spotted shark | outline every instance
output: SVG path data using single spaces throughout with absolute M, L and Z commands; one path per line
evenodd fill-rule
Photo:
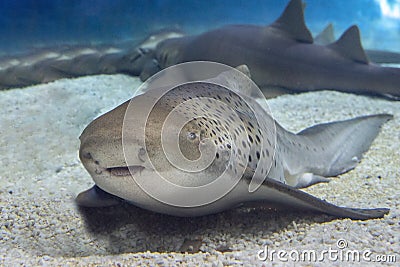
M 179 63 L 199 60 L 219 62 L 231 66 L 247 64 L 252 73 L 253 79 L 268 98 L 284 93 L 288 93 L 318 90 L 336 90 L 346 92 L 383 96 L 393 99 L 400 99 L 400 68 L 388 67 L 383 67 L 370 62 L 361 44 L 358 26 L 353 26 L 346 30 L 338 40 L 328 45 L 315 44 L 312 36 L 305 23 L 301 0 L 291 0 L 280 17 L 273 23 L 267 26 L 245 25 L 230 25 L 197 35 L 168 39 L 159 43 L 155 50 L 155 59 L 145 65 L 141 77 L 144 80 L 160 70 Z
M 215 213 L 250 203 L 326 213 L 338 217 L 357 219 L 381 218 L 390 211 L 386 208 L 368 209 L 340 207 L 310 195 L 300 189 L 316 183 L 329 181 L 327 177 L 336 176 L 353 169 L 376 137 L 382 124 L 391 119 L 393 115 L 385 114 L 368 115 L 347 120 L 315 125 L 296 134 L 285 130 L 258 101 L 251 97 L 252 93 L 243 77 L 243 73 L 251 74 L 246 66 L 239 66 L 238 70 L 224 71 L 214 79 L 182 84 L 167 91 L 155 88 L 137 96 L 99 117 L 89 124 L 80 136 L 81 144 L 79 154 L 81 161 L 95 182 L 94 187 L 79 194 L 76 199 L 78 205 L 92 207 L 115 205 L 122 199 L 142 208 L 156 212 L 179 216 L 198 216 Z M 213 199 L 213 191 L 234 181 L 236 183 L 218 198 Z M 184 168 L 193 165 L 202 167 L 203 154 L 210 155 L 211 160 L 205 158 L 208 163 L 195 172 Z M 201 188 L 212 184 L 198 196 L 185 188 Z M 159 180 L 160 175 L 179 187 L 170 187 Z M 198 198 L 211 199 L 202 205 L 195 205 L 191 203 Z M 180 205 L 161 200 L 171 198 L 180 200 Z M 224 175 L 222 183 L 213 184 L 214 180 Z M 147 189 L 164 197 L 160 199 L 149 193 Z M 218 81 L 230 81 L 223 86 Z M 151 113 L 144 112 L 152 106 Z

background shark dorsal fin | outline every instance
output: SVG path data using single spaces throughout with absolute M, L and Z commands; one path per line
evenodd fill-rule
M 334 32 L 334 28 L 332 23 L 329 23 L 314 39 L 315 44 L 326 45 L 333 43 L 335 41 Z
M 335 42 L 327 46 L 338 52 L 345 57 L 357 62 L 368 64 L 369 62 L 368 58 L 361 44 L 359 28 L 357 26 L 353 25 L 343 33 L 341 37 Z
M 269 26 L 282 30 L 291 35 L 291 37 L 299 41 L 309 43 L 313 43 L 313 39 L 311 34 L 306 25 L 305 25 L 303 8 L 303 4 L 301 0 L 291 0 L 279 18 L 272 24 Z

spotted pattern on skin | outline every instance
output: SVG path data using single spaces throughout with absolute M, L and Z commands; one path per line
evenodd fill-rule
M 160 167 L 167 163 L 166 158 L 162 159 L 161 132 L 162 125 L 169 113 L 173 110 L 182 116 L 187 122 L 180 132 L 179 137 L 179 147 L 183 155 L 190 160 L 197 160 L 201 155 L 199 146 L 204 139 L 210 139 L 216 148 L 213 164 L 205 171 L 209 174 L 219 175 L 227 169 L 237 174 L 237 166 L 245 169 L 247 174 L 252 175 L 262 161 L 260 169 L 262 175 L 266 176 L 274 156 L 273 147 L 275 143 L 272 138 L 273 129 L 267 129 L 268 123 L 259 123 L 253 110 L 240 95 L 219 85 L 205 82 L 196 82 L 178 86 L 165 93 L 154 106 L 147 121 L 146 139 L 149 156 L 160 162 Z M 228 165 L 230 155 L 239 158 L 239 162 L 234 162 Z M 284 177 L 278 177 L 280 181 L 285 182 Z M 186 102 L 191 104 L 181 105 Z M 262 145 L 264 142 L 264 150 Z

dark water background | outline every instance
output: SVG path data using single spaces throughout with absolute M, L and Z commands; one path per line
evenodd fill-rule
M 222 0 L 216 1 L 196 0 L 50 0 L 0 0 L 0 55 L 8 54 L 33 48 L 63 44 L 116 43 L 126 40 L 138 41 L 148 34 L 158 29 L 166 27 L 178 27 L 189 33 L 196 33 L 225 24 L 252 24 L 267 25 L 278 17 L 289 0 Z M 400 51 L 400 18 L 393 18 L 383 15 L 378 1 L 386 2 L 396 17 L 395 4 L 400 14 L 400 0 L 337 0 L 333 1 L 319 0 L 306 0 L 306 23 L 314 34 L 320 31 L 330 22 L 334 22 L 337 37 L 348 27 L 354 23 L 360 26 L 365 47 Z

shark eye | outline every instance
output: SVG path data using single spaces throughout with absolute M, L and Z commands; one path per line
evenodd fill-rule
M 188 132 L 187 136 L 188 138 L 188 139 L 192 140 L 196 139 L 197 135 L 195 132 Z

